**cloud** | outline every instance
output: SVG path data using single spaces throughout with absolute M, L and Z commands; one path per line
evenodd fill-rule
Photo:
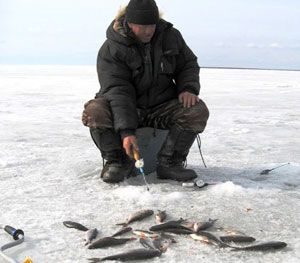
M 284 48 L 284 46 L 277 42 L 275 42 L 265 45 L 267 44 L 259 44 L 251 42 L 249 43 L 248 43 L 244 46 L 247 48 L 260 49 L 264 48 L 279 49 Z
M 288 46 L 292 49 L 300 49 L 300 45 L 299 44 L 296 44 Z
M 231 45 L 227 43 L 222 42 L 218 42 L 213 45 L 216 47 L 223 48 L 227 48 L 231 47 Z
M 32 33 L 41 33 L 42 32 L 42 28 L 39 26 L 32 26 L 27 29 L 27 30 Z
M 271 48 L 283 48 L 283 46 L 276 42 L 272 43 L 268 46 Z
M 283 44 L 279 42 L 267 42 L 263 43 L 251 42 L 246 43 L 243 40 L 239 41 L 221 41 L 213 43 L 214 48 L 227 49 L 233 49 L 231 48 L 237 49 L 235 48 L 244 49 L 249 49 L 249 50 L 253 49 L 253 50 L 257 49 L 263 50 L 261 49 L 267 50 L 267 49 L 271 50 L 288 49 L 298 49 L 300 48 L 300 44 L 296 43 L 292 44 L 291 42 L 290 44 L 286 43 Z
M 251 42 L 252 43 L 247 43 L 246 46 L 248 48 L 263 48 L 264 46 L 260 44 L 256 44 Z

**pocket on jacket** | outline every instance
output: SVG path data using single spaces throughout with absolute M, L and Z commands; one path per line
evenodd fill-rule
M 138 63 L 140 61 L 136 61 L 138 62 L 133 64 L 132 65 L 132 77 L 135 78 L 143 72 L 143 68 L 142 63 Z
M 175 70 L 176 66 L 176 57 L 174 56 L 178 55 L 178 50 L 172 49 L 171 50 L 167 50 L 163 52 L 163 57 L 161 58 L 160 65 L 159 73 L 162 74 L 173 74 Z
M 143 72 L 143 70 L 142 66 L 141 66 L 137 68 L 132 71 L 132 77 L 135 78 Z
M 142 61 L 139 57 L 135 57 L 131 59 L 130 58 L 129 62 L 127 62 L 128 67 L 130 68 L 132 73 L 132 77 L 135 78 L 143 72 L 143 68 Z
M 159 69 L 159 74 L 173 74 L 174 71 L 172 63 L 168 62 L 170 61 L 164 57 L 163 56 L 160 62 Z

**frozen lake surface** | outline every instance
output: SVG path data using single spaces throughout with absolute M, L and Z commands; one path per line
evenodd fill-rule
M 81 124 L 81 113 L 85 102 L 93 97 L 99 88 L 95 66 L 7 66 L 1 65 L 0 70 L 0 190 L 0 224 L 12 225 L 25 231 L 26 241 L 21 245 L 5 252 L 21 262 L 25 256 L 30 256 L 34 262 L 61 262 L 65 263 L 84 262 L 90 257 L 102 257 L 131 248 L 140 247 L 137 241 L 118 247 L 106 249 L 89 250 L 84 247 L 83 233 L 63 227 L 62 221 L 67 220 L 77 221 L 89 227 L 100 228 L 100 236 L 109 236 L 119 228 L 114 223 L 122 222 L 130 213 L 146 208 L 166 210 L 170 219 L 184 218 L 201 221 L 210 218 L 218 219 L 216 226 L 240 230 L 260 241 L 280 240 L 288 243 L 288 248 L 273 252 L 234 252 L 229 249 L 221 249 L 194 241 L 189 236 L 179 236 L 174 244 L 161 257 L 149 261 L 158 262 L 209 262 L 213 263 L 240 262 L 300 262 L 300 116 L 300 72 L 210 69 L 201 69 L 201 96 L 210 109 L 210 118 L 206 131 L 201 135 L 203 152 L 208 168 L 203 167 L 196 143 L 192 147 L 188 159 L 188 165 L 197 171 L 200 179 L 219 182 L 218 184 L 201 189 L 184 189 L 179 182 L 158 181 L 154 173 L 147 177 L 151 190 L 147 192 L 141 177 L 133 178 L 114 186 L 104 184 L 98 179 L 103 164 L 99 152 L 90 138 L 88 129 Z M 154 217 L 132 224 L 133 228 L 147 229 L 154 224 Z M 290 163 L 265 175 L 258 174 L 263 170 L 278 166 L 285 163 Z M 0 232 L 0 245 L 11 241 L 10 237 L 4 232 Z

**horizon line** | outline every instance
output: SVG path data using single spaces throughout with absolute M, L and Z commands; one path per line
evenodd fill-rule
M 300 71 L 300 69 L 281 68 L 277 68 L 251 67 L 242 67 L 236 66 L 238 67 L 228 66 L 200 66 L 200 69 L 228 69 L 247 70 L 265 70 L 284 71 Z M 96 66 L 96 64 L 4 64 L 0 63 L 0 66 Z
M 204 66 L 199 68 L 216 69 L 231 69 L 248 70 L 266 70 L 283 71 L 300 71 L 300 69 L 296 69 L 280 68 L 270 68 L 254 67 L 234 67 L 214 66 Z

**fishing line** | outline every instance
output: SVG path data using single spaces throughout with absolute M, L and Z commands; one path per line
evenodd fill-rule
M 207 168 L 206 163 L 205 163 L 201 148 L 201 139 L 199 134 L 197 134 L 196 139 L 197 137 L 197 142 L 200 155 L 205 168 Z

